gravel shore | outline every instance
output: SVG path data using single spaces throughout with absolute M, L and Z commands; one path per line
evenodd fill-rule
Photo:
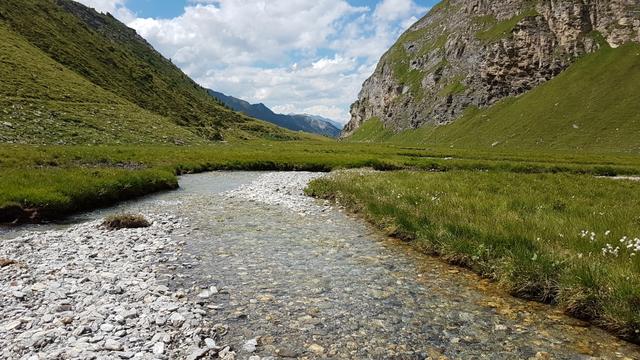
M 254 181 L 239 188 L 225 193 L 225 196 L 230 199 L 239 199 L 277 206 L 282 206 L 302 215 L 320 212 L 327 209 L 329 206 L 321 207 L 314 199 L 304 195 L 304 190 L 309 182 L 320 177 L 326 176 L 325 173 L 299 172 L 276 172 L 272 173 L 266 173 L 260 176 Z
M 193 359 L 216 354 L 228 360 L 234 358 L 233 352 L 215 345 L 216 334 L 225 329 L 207 323 L 204 319 L 208 310 L 204 303 L 195 303 L 183 290 L 172 292 L 162 279 L 162 264 L 177 261 L 183 244 L 172 238 L 171 233 L 182 226 L 180 219 L 169 216 L 146 214 L 152 225 L 148 228 L 110 231 L 102 227 L 99 220 L 75 226 L 63 231 L 30 232 L 14 239 L 2 241 L 0 248 L 0 258 L 10 259 L 0 269 L 0 300 L 2 304 L 0 315 L 0 359 L 167 359 L 182 358 Z

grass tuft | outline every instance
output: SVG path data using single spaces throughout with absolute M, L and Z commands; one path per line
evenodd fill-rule
M 137 214 L 119 214 L 117 215 L 112 215 L 106 218 L 102 224 L 104 226 L 110 230 L 128 229 L 139 228 L 144 228 L 152 225 L 147 221 L 143 215 Z

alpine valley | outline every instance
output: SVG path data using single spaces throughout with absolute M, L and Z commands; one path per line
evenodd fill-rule
M 263 104 L 251 104 L 246 101 L 211 90 L 208 90 L 210 94 L 228 107 L 234 110 L 257 119 L 263 120 L 293 131 L 300 131 L 317 134 L 334 138 L 340 136 L 342 125 L 332 120 L 317 116 L 305 114 L 291 114 L 287 115 L 274 113 L 273 111 Z
M 165 0 L 0 0 L 0 359 L 8 359 L 466 359 L 640 359 L 640 4 L 639 0 L 397 0 Z M 312 114 L 277 114 L 262 103 L 254 104 L 207 88 L 257 96 L 275 109 L 323 109 L 322 113 L 351 114 L 347 126 Z

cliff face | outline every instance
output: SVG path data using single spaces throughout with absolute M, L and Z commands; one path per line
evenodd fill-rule
M 341 135 L 349 136 L 365 121 L 374 117 L 381 119 L 387 128 L 396 131 L 420 127 L 425 124 L 443 125 L 451 122 L 461 116 L 465 108 L 471 106 L 486 107 L 505 97 L 521 94 L 551 79 L 568 67 L 579 56 L 593 52 L 604 46 L 617 47 L 628 41 L 640 42 L 640 0 L 445 0 L 435 7 L 423 18 L 411 27 L 381 59 L 373 75 L 365 82 L 357 100 L 351 107 L 351 120 Z

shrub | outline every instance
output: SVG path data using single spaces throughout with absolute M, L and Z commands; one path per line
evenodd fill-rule
M 105 227 L 110 230 L 117 230 L 125 228 L 140 228 L 149 227 L 150 223 L 140 214 L 119 214 L 117 215 L 112 215 L 106 218 L 102 224 Z

